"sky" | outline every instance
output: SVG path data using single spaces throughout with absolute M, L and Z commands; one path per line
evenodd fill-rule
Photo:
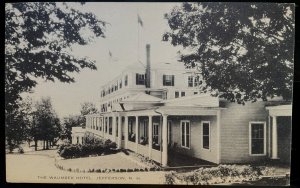
M 79 73 L 75 75 L 75 83 L 62 83 L 58 81 L 52 82 L 48 82 L 38 79 L 38 85 L 33 89 L 35 93 L 29 94 L 25 94 L 22 96 L 29 96 L 34 100 L 38 100 L 42 97 L 51 97 L 53 106 L 60 118 L 70 115 L 75 115 L 80 113 L 80 107 L 83 102 L 93 102 L 99 109 L 100 91 L 100 87 L 117 76 L 129 65 L 138 64 L 138 59 L 145 64 L 146 52 L 145 44 L 151 44 L 151 63 L 157 64 L 164 63 L 177 63 L 178 55 L 177 56 L 178 47 L 174 47 L 168 42 L 163 42 L 162 37 L 163 33 L 169 30 L 167 22 L 164 18 L 164 14 L 170 12 L 175 5 L 180 5 L 177 3 L 103 3 L 87 3 L 82 6 L 78 3 L 68 4 L 85 12 L 93 12 L 99 19 L 109 23 L 105 29 L 105 38 L 96 38 L 91 44 L 84 46 L 77 46 L 73 48 L 73 53 L 82 57 L 86 56 L 96 61 L 97 70 L 93 71 L 88 69 L 84 69 Z M 138 25 L 137 18 L 138 13 L 143 21 L 143 27 Z M 110 50 L 112 58 L 108 55 Z

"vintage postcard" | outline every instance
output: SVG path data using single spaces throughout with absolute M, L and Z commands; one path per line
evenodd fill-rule
M 141 2 L 88 2 L 84 3 L 44 2 L 5 3 L 5 128 L 6 150 L 6 181 L 12 183 L 73 183 L 100 184 L 168 184 L 201 185 L 290 185 L 292 116 L 292 96 L 294 64 L 295 4 L 274 3 L 202 2 L 151 3 Z

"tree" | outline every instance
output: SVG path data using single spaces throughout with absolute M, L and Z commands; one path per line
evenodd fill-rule
M 267 100 L 268 97 L 281 96 L 286 100 L 290 100 L 292 96 L 294 34 L 294 5 L 290 4 L 260 3 L 203 3 L 184 3 L 180 6 L 175 7 L 171 12 L 165 15 L 171 30 L 163 34 L 163 41 L 170 41 L 172 45 L 184 47 L 180 52 L 180 59 L 187 67 L 196 68 L 203 81 L 200 88 L 204 92 L 210 92 L 212 95 L 221 97 L 233 102 L 242 103 L 249 101 L 256 102 L 258 99 Z
M 79 115 L 75 115 L 71 116 L 71 114 L 69 117 L 65 117 L 63 123 L 63 127 L 61 135 L 61 139 L 63 139 L 61 140 L 68 139 L 70 142 L 72 138 L 71 136 L 72 132 L 72 127 L 80 127 L 82 123 L 82 117 Z
M 95 114 L 99 112 L 98 111 L 95 105 L 96 104 L 94 104 L 90 102 L 83 102 L 85 103 L 81 104 L 81 111 L 80 109 L 81 114 L 81 118 L 80 123 L 81 127 L 85 127 L 86 120 L 85 115 L 91 114 Z
M 5 129 L 7 144 L 9 151 L 12 152 L 14 148 L 18 147 L 24 140 L 28 140 L 32 139 L 29 133 L 31 124 L 32 124 L 32 116 L 31 118 L 32 112 L 32 101 L 29 97 L 24 100 L 19 102 L 19 108 L 13 109 L 15 110 L 10 113 L 4 114 L 6 115 L 5 122 Z M 10 127 L 9 128 L 6 126 L 10 125 Z
M 16 124 L 12 124 L 11 119 L 17 116 L 18 109 L 22 99 L 20 95 L 23 92 L 31 92 L 38 82 L 34 78 L 41 78 L 50 81 L 58 80 L 62 82 L 70 83 L 75 81 L 70 73 L 79 72 L 84 68 L 88 68 L 92 70 L 97 70 L 93 61 L 86 57 L 78 57 L 72 53 L 72 46 L 77 45 L 86 45 L 95 37 L 104 37 L 104 29 L 106 23 L 100 20 L 92 13 L 83 13 L 73 8 L 71 8 L 65 3 L 58 4 L 53 2 L 28 2 L 26 3 L 6 3 L 5 6 L 5 108 L 6 118 L 10 118 L 10 120 L 6 119 L 6 129 L 12 129 L 7 132 L 13 131 Z
M 49 143 L 55 143 L 56 139 L 59 137 L 61 130 L 60 121 L 52 106 L 51 100 L 48 96 L 48 98 L 42 98 L 41 101 L 38 101 L 35 106 L 35 110 L 33 113 L 33 125 L 32 129 L 31 134 L 34 139 L 35 143 L 35 150 L 37 150 L 37 144 L 38 140 L 42 140 L 46 144 L 46 148 L 44 143 L 44 149 L 49 149 Z
M 64 119 L 63 126 L 63 130 L 61 136 L 62 139 L 67 139 L 71 141 L 72 137 L 71 138 L 72 131 L 72 127 L 85 127 L 86 121 L 85 115 L 98 113 L 98 111 L 95 105 L 96 104 L 94 104 L 90 102 L 85 102 L 81 104 L 80 115 L 70 115 L 69 117 L 65 117 Z

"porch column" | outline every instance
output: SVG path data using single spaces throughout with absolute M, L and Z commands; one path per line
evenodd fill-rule
M 149 139 L 148 137 L 149 145 L 149 157 L 151 160 L 152 145 L 153 141 L 152 140 L 153 135 L 152 134 L 152 116 L 148 116 L 149 119 L 148 124 L 148 135 Z
M 220 135 L 221 127 L 221 110 L 218 110 L 217 113 L 217 160 L 219 165 L 221 162 L 221 137 L 220 139 L 221 135 L 220 137 L 221 133 Z
M 136 153 L 138 151 L 138 147 L 139 135 L 139 125 L 138 116 L 136 116 L 136 124 L 135 129 L 136 135 L 135 139 L 136 145 Z
M 272 119 L 273 117 L 272 132 L 272 159 L 278 159 L 278 140 L 277 127 L 278 129 L 277 124 L 277 116 L 273 116 Z
M 122 126 L 121 125 L 122 121 L 120 120 L 122 120 L 122 116 L 118 116 L 118 149 L 122 148 L 121 147 L 122 137 L 122 129 L 121 131 Z
M 125 149 L 129 148 L 128 147 L 127 144 L 128 146 L 128 116 L 125 116 L 124 124 L 125 128 L 125 139 L 124 137 L 125 141 Z
M 114 116 L 116 115 L 112 116 L 112 131 L 113 141 L 116 142 L 116 125 L 117 127 L 116 122 L 116 116 Z
M 168 150 L 167 135 L 168 135 L 167 132 L 167 115 L 163 115 L 163 119 L 162 132 L 162 165 L 163 167 L 167 166 L 168 160 Z

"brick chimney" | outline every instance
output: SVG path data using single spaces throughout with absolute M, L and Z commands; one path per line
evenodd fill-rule
M 151 86 L 151 73 L 150 69 L 151 71 L 150 58 L 150 44 L 147 44 L 146 47 L 146 88 L 150 88 Z

